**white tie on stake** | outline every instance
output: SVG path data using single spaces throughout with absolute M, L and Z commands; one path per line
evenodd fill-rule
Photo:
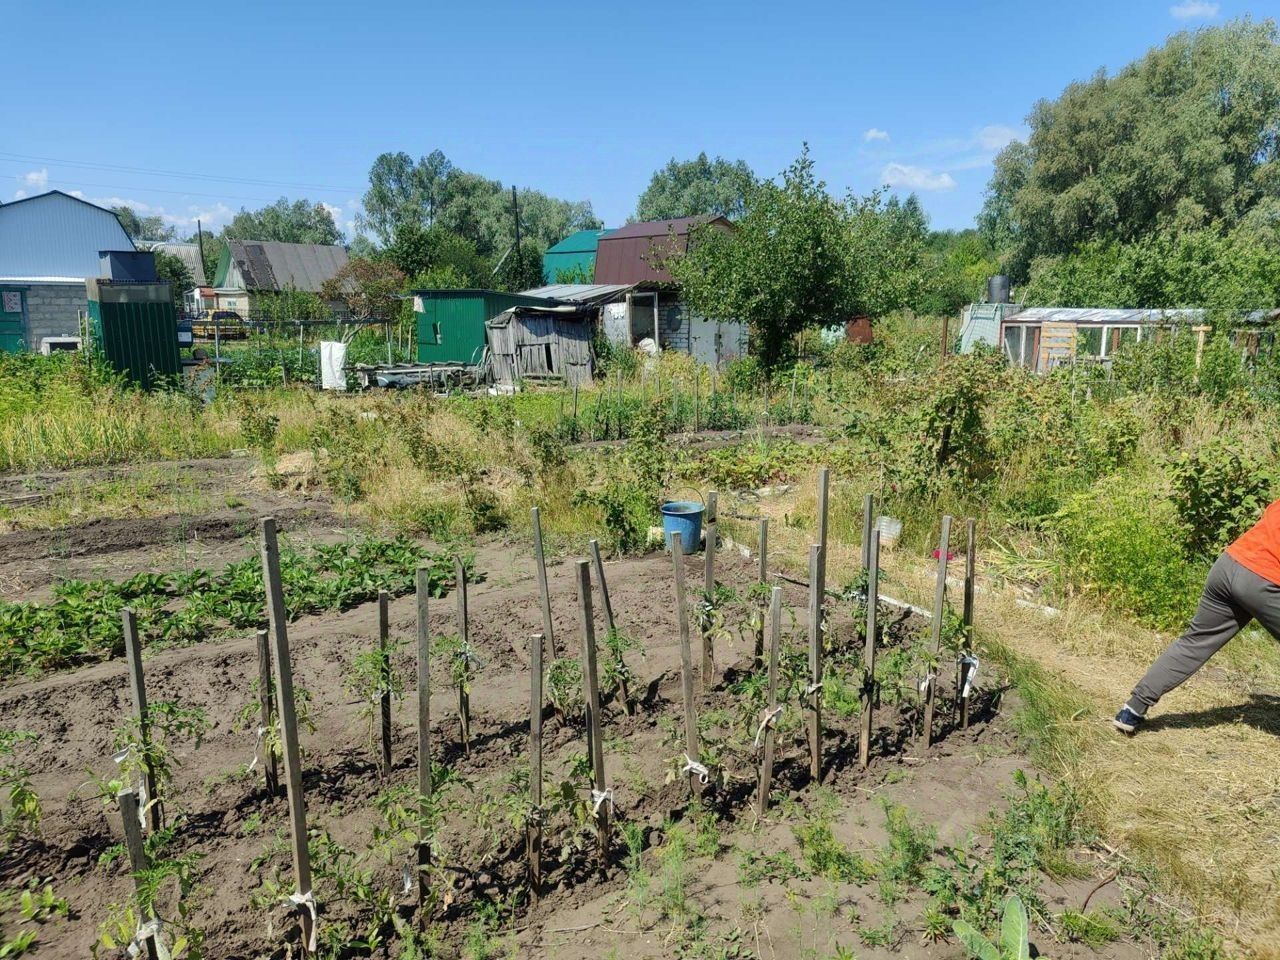
M 256 737 L 253 758 L 248 768 L 248 772 L 253 772 L 256 768 L 260 761 L 260 753 L 264 740 L 265 735 L 268 731 L 268 728 L 264 726 L 258 726 L 256 732 Z
M 970 697 L 976 678 L 980 664 L 979 658 L 972 654 L 965 654 L 960 659 L 960 663 L 969 667 L 961 693 L 961 698 L 966 699 Z
M 159 936 L 162 924 L 159 919 L 154 917 L 144 923 L 140 923 L 137 928 L 133 939 L 128 945 L 126 952 L 130 958 L 136 958 L 143 954 L 146 939 L 152 939 L 156 949 L 157 960 L 170 960 L 171 954 L 165 946 Z
M 933 683 L 937 676 L 935 672 L 929 672 L 920 682 L 919 687 L 919 691 L 921 694 L 925 694 Z
M 318 916 L 316 903 L 313 892 L 309 890 L 304 893 L 293 893 L 288 896 L 287 900 L 297 908 L 306 910 L 310 914 L 311 922 L 310 936 L 307 949 L 311 954 L 317 950 Z
M 614 808 L 612 787 L 602 791 L 594 789 L 591 790 L 592 808 L 592 815 L 598 815 L 601 805 L 607 802 L 611 813 Z
M 766 711 L 759 724 L 755 735 L 754 746 L 758 749 L 761 745 L 763 735 L 766 729 L 772 726 L 777 718 L 783 713 L 784 709 L 782 705 L 778 705 L 770 711 Z
M 701 784 L 705 785 L 709 782 L 710 770 L 704 765 L 691 759 L 687 753 L 684 756 L 685 764 L 681 771 L 681 775 L 691 773 L 697 775 Z

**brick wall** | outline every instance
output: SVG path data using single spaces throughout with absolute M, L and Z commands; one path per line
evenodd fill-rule
M 27 326 L 27 342 L 29 349 L 38 353 L 42 338 L 52 336 L 79 336 L 79 313 L 87 310 L 87 297 L 85 283 L 73 284 L 33 284 L 26 290 Z

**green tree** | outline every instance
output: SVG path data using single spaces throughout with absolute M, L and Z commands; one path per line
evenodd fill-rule
M 338 244 L 343 238 L 328 208 L 318 202 L 314 203 L 301 199 L 292 202 L 282 197 L 274 203 L 255 211 L 241 209 L 221 233 L 222 239 L 232 239 L 330 245 Z
M 175 307 L 181 309 L 185 293 L 196 285 L 191 272 L 187 265 L 182 259 L 175 255 L 162 250 L 158 250 L 154 253 L 157 276 L 159 280 L 169 282 L 171 286 L 171 294 Z
M 474 242 L 437 225 L 426 227 L 411 221 L 397 225 L 390 243 L 382 254 L 407 275 L 414 276 L 430 271 L 448 268 L 460 279 L 460 286 L 480 286 L 487 282 L 491 269 L 487 261 L 476 251 Z
M 1273 20 L 1254 22 L 1246 18 L 1218 27 L 1180 33 L 1111 77 L 1100 72 L 1088 80 L 1071 84 L 1057 100 L 1038 102 L 1029 118 L 1030 134 L 1027 144 L 1011 143 L 998 158 L 980 222 L 985 236 L 1004 253 L 1016 280 L 1025 279 L 1035 258 L 1068 255 L 1078 244 L 1103 239 L 1127 242 L 1158 233 L 1175 233 L 1218 225 L 1229 228 L 1260 210 L 1273 223 L 1280 201 L 1280 35 Z
M 406 285 L 406 276 L 393 263 L 356 257 L 350 259 L 333 277 L 322 284 L 321 295 L 325 300 L 344 302 L 352 317 L 358 320 L 392 318 L 399 316 L 402 293 Z
M 765 180 L 753 191 L 748 209 L 733 232 L 708 225 L 695 229 L 687 252 L 668 261 L 669 271 L 681 285 L 685 299 L 695 311 L 711 318 L 742 320 L 750 325 L 755 350 L 767 367 L 782 360 L 794 335 L 809 325 L 831 323 L 857 311 L 859 286 L 849 252 L 849 211 L 826 192 L 825 185 L 815 177 L 807 144 L 799 157 L 784 173 L 780 184 Z
M 719 215 L 737 219 L 746 212 L 747 202 L 757 183 L 754 173 L 743 160 L 731 161 L 718 156 L 711 160 L 704 151 L 692 160 L 680 161 L 673 158 L 661 169 L 656 171 L 638 201 L 635 216 L 638 221 L 670 219 L 701 215 Z
M 157 215 L 141 216 L 129 206 L 117 206 L 110 208 L 120 220 L 131 239 L 135 241 L 173 241 L 177 233 L 174 228 L 165 224 L 163 218 Z

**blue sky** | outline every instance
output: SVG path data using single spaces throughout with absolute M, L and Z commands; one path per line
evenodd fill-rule
M 901 194 L 917 190 L 935 228 L 971 226 L 997 149 L 1025 132 L 1024 121 L 1034 102 L 1103 67 L 1112 72 L 1174 32 L 1249 14 L 1257 18 L 1280 15 L 1280 0 L 1240 4 L 1227 0 L 1077 0 L 1071 4 L 1031 2 L 718 2 L 586 3 L 398 2 L 116 3 L 8 0 L 2 12 L 7 105 L 0 135 L 0 201 L 54 187 L 164 216 L 186 234 L 198 217 L 215 230 L 243 205 L 253 209 L 282 195 L 323 201 L 350 232 L 373 157 L 391 149 L 419 155 L 439 147 L 460 167 L 564 197 L 589 200 L 608 226 L 625 221 L 655 167 L 702 151 L 745 160 L 760 174 L 776 175 L 807 142 L 831 190 L 864 193 L 886 182 Z

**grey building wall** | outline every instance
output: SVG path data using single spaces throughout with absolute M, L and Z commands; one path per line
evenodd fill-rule
M 50 336 L 79 336 L 79 313 L 87 310 L 87 295 L 85 283 L 81 282 L 65 284 L 33 284 L 26 289 L 26 334 L 28 349 L 38 353 L 42 338 Z
M 662 323 L 661 332 L 661 346 L 665 349 L 671 349 L 688 353 L 690 346 L 690 337 L 688 319 L 688 311 L 684 304 L 678 300 L 664 297 L 659 300 L 659 311 Z

